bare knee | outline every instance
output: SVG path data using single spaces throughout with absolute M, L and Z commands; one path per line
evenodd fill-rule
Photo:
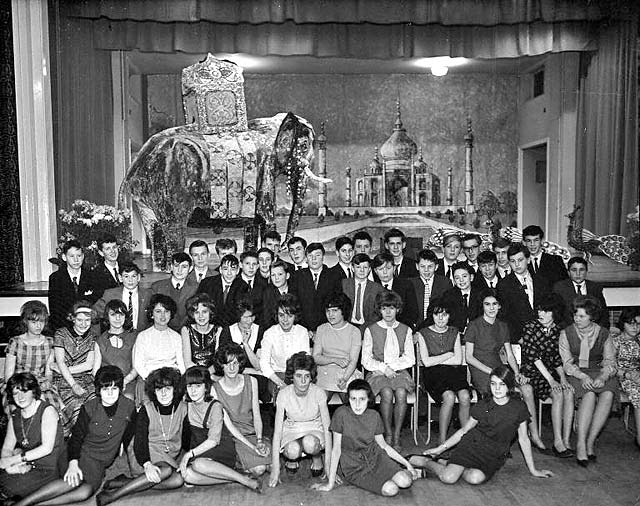
M 393 401 L 393 396 L 394 398 L 393 390 L 390 388 L 383 388 L 379 393 L 381 402 L 390 403 L 394 402 Z
M 302 447 L 304 451 L 307 455 L 314 455 L 320 452 L 321 448 L 321 444 L 319 440 L 316 436 L 312 435 L 305 435 L 302 439 Z
M 524 398 L 532 398 L 533 396 L 533 392 L 532 388 L 530 384 L 524 384 L 517 387 L 520 389 L 521 393 Z
M 196 483 L 196 476 L 198 471 L 196 470 L 197 465 L 194 461 L 194 464 L 187 467 L 186 471 L 182 475 L 183 478 L 185 483 L 189 484 L 194 483 Z
M 412 480 L 408 473 L 409 472 L 403 471 L 405 470 L 397 472 L 392 478 L 392 481 L 400 488 L 404 489 L 405 488 L 409 488 L 412 484 Z
M 392 480 L 387 480 L 383 485 L 381 491 L 382 495 L 385 496 L 389 497 L 397 495 L 399 491 L 399 489 L 396 483 Z
M 261 476 L 267 471 L 268 467 L 267 465 L 259 465 L 249 469 L 249 471 L 254 477 L 258 477 Z
M 292 460 L 300 458 L 302 451 L 301 444 L 297 441 L 292 441 L 288 443 L 284 446 L 283 452 L 282 452 L 285 458 Z
M 439 472 L 438 477 L 440 481 L 446 484 L 454 484 L 459 480 L 460 476 L 465 469 L 460 466 L 455 466 L 447 465 Z
M 459 403 L 466 406 L 470 404 L 470 395 L 468 390 L 464 389 L 457 391 L 457 395 Z
M 481 471 L 477 469 L 467 469 L 463 474 L 463 479 L 468 483 L 472 485 L 478 485 L 486 481 L 486 475 Z
M 451 406 L 454 404 L 455 400 L 455 396 L 453 392 L 451 391 L 445 391 L 442 395 L 442 402 L 444 405 Z
M 396 402 L 402 403 L 406 403 L 407 394 L 407 390 L 404 388 L 397 388 L 394 393 Z

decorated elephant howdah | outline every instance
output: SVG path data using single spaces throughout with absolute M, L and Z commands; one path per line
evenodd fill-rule
M 285 174 L 292 205 L 285 236 L 292 237 L 298 227 L 308 178 L 324 181 L 312 173 L 314 130 L 307 121 L 291 113 L 281 113 L 269 118 L 261 118 L 247 121 L 241 68 L 230 62 L 216 59 L 210 54 L 206 60 L 183 70 L 182 83 L 185 114 L 189 125 L 171 128 L 155 134 L 144 145 L 137 155 L 125 177 L 120 190 L 120 202 L 124 203 L 126 195 L 130 195 L 139 212 L 145 229 L 152 241 L 155 265 L 164 268 L 172 252 L 183 250 L 186 224 L 196 207 L 208 212 L 215 223 L 227 226 L 250 223 L 275 229 L 275 180 L 278 175 Z

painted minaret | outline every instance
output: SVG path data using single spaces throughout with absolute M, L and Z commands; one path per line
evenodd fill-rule
M 327 178 L 326 163 L 326 147 L 325 124 L 323 120 L 320 126 L 320 133 L 317 138 L 318 154 L 318 175 L 322 178 Z M 327 210 L 327 203 L 326 196 L 327 188 L 325 183 L 319 181 L 318 192 L 318 216 L 326 216 Z
M 351 168 L 347 166 L 346 169 L 346 179 L 345 200 L 345 204 L 347 207 L 351 207 L 352 205 L 351 180 Z
M 453 203 L 452 180 L 452 167 L 449 167 L 447 173 L 447 205 L 452 207 Z
M 471 119 L 467 118 L 467 133 L 464 138 L 465 142 L 465 213 L 474 213 L 473 194 L 473 166 L 472 161 L 473 139 Z

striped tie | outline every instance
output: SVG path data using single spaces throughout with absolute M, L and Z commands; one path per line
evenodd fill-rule
M 430 302 L 431 288 L 429 282 L 425 282 L 424 285 L 424 293 L 423 314 L 423 319 L 426 319 L 428 310 L 429 302 Z

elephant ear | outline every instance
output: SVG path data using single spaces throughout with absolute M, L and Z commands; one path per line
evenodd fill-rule
M 275 152 L 278 166 L 281 168 L 285 167 L 290 157 L 293 156 L 294 147 L 297 141 L 306 144 L 300 147 L 305 153 L 312 147 L 307 144 L 311 142 L 313 138 L 311 126 L 302 123 L 294 113 L 288 112 L 281 124 L 276 138 L 275 147 Z

